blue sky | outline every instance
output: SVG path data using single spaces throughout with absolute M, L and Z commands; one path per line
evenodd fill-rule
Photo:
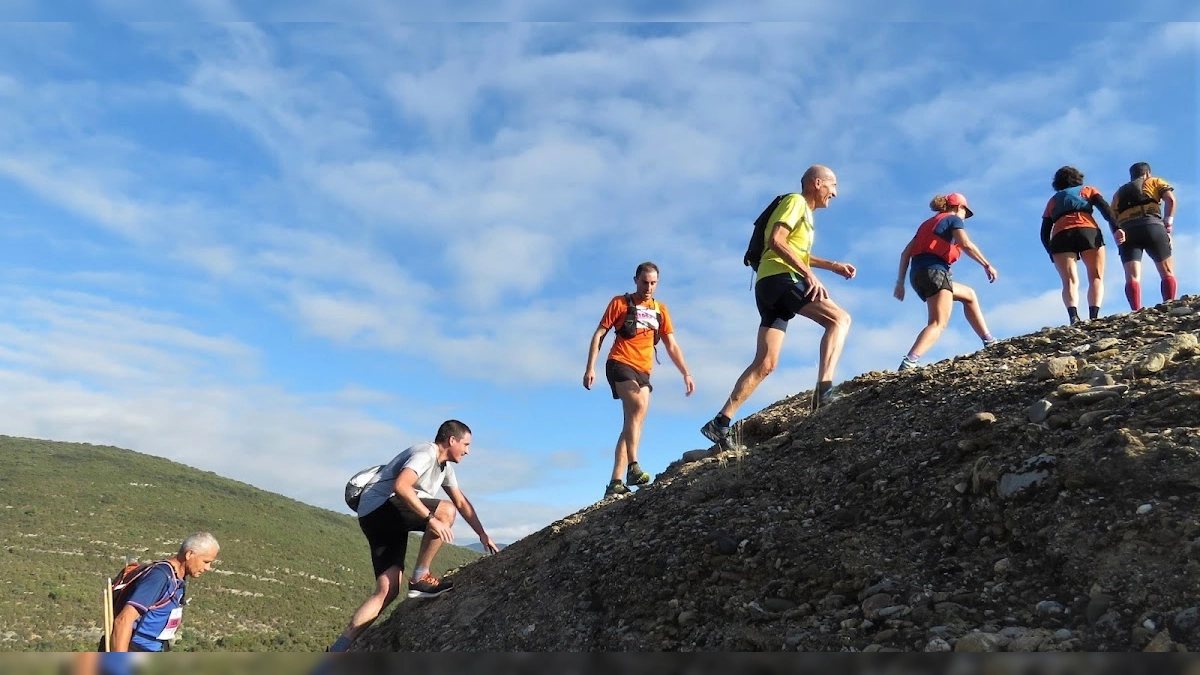
M 351 473 L 431 436 L 441 420 L 454 416 L 475 428 L 473 449 L 458 474 L 496 541 L 511 541 L 597 500 L 607 479 L 621 412 L 602 384 L 589 392 L 580 386 L 589 338 L 610 296 L 632 290 L 632 270 L 645 259 L 662 267 L 658 298 L 669 306 L 698 390 L 691 398 L 664 354 L 643 439 L 642 464 L 653 473 L 704 441 L 697 428 L 715 412 L 753 353 L 757 318 L 742 255 L 751 222 L 772 195 L 796 189 L 805 166 L 823 162 L 839 173 L 839 197 L 817 216 L 816 254 L 856 264 L 858 279 L 824 278 L 833 295 L 855 318 L 837 377 L 895 367 L 925 320 L 923 306 L 890 298 L 899 254 L 938 191 L 963 190 L 976 213 L 969 232 L 1001 273 L 994 286 L 965 258 L 955 278 L 978 289 L 992 331 L 1001 338 L 1064 322 L 1058 280 L 1037 239 L 1053 171 L 1070 163 L 1109 196 L 1135 161 L 1147 161 L 1178 189 L 1176 253 L 1181 293 L 1200 293 L 1197 156 L 1198 25 L 1063 24 L 405 24 L 381 2 L 356 5 L 357 24 L 120 24 L 115 19 L 156 16 L 147 1 L 58 4 L 93 24 L 0 24 L 0 433 L 121 446 L 169 458 L 339 511 L 342 486 Z M 790 330 L 780 367 L 741 411 L 743 416 L 813 385 L 819 332 L 801 319 Z M 973 351 L 978 343 L 958 313 L 928 361 Z M 259 3 L 257 19 L 328 17 L 330 5 Z M 235 2 L 193 2 L 185 19 L 247 19 Z M 1110 246 L 1104 314 L 1126 311 L 1115 249 Z M 620 4 L 623 19 L 676 13 L 675 5 Z M 9 19 L 63 18 L 29 1 L 9 7 Z M 700 5 L 692 18 L 720 18 L 714 5 Z

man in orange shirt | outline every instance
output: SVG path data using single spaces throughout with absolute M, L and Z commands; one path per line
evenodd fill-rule
M 687 397 L 694 392 L 694 384 L 674 335 L 672 323 L 666 306 L 653 298 L 658 282 L 659 270 L 653 262 L 643 262 L 635 271 L 636 292 L 614 297 L 609 303 L 591 339 L 583 386 L 590 390 L 595 380 L 595 363 L 602 341 L 610 329 L 618 329 L 605 366 L 606 374 L 614 399 L 621 399 L 624 417 L 623 427 L 616 445 L 612 476 L 604 496 L 629 493 L 628 485 L 642 485 L 650 482 L 650 476 L 638 464 L 638 445 L 652 390 L 650 375 L 656 355 L 655 346 L 660 338 L 671 360 L 683 375 Z M 625 471 L 625 483 L 620 479 Z
M 1172 253 L 1172 233 L 1176 203 L 1173 186 L 1162 178 L 1152 175 L 1149 163 L 1139 162 L 1130 167 L 1130 181 L 1117 190 L 1111 204 L 1116 217 L 1114 236 L 1117 242 L 1126 277 L 1125 294 L 1132 310 L 1141 310 L 1141 262 L 1144 251 L 1156 265 L 1160 278 L 1160 288 L 1163 301 L 1173 300 L 1177 292 L 1177 282 L 1174 275 Z

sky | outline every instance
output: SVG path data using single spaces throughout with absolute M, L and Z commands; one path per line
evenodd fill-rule
M 647 259 L 661 268 L 657 298 L 668 307 L 697 388 L 690 398 L 666 354 L 652 375 L 655 388 L 639 455 L 653 475 L 688 450 L 710 445 L 699 435 L 753 355 L 758 319 L 742 254 L 754 218 L 775 194 L 797 190 L 805 167 L 823 163 L 837 171 L 839 196 L 816 216 L 815 254 L 857 266 L 853 281 L 820 273 L 832 296 L 854 318 L 836 379 L 895 367 L 926 320 L 924 306 L 890 297 L 900 253 L 938 192 L 964 191 L 975 213 L 967 230 L 1000 273 L 994 284 L 965 256 L 954 277 L 977 290 L 992 333 L 1002 338 L 1065 323 L 1059 280 L 1037 237 L 1054 170 L 1072 164 L 1107 196 L 1126 180 L 1129 164 L 1144 160 L 1177 188 L 1176 263 L 1181 293 L 1199 293 L 1197 77 L 1200 31 L 1196 24 L 1152 24 L 870 23 L 843 21 L 828 7 L 811 23 L 728 24 L 715 3 L 625 2 L 568 17 L 546 2 L 480 3 L 480 18 L 623 19 L 621 23 L 403 23 L 445 17 L 402 14 L 383 2 L 361 1 L 339 16 L 329 2 L 189 2 L 163 17 L 158 3 L 124 0 L 46 4 L 20 0 L 4 11 L 0 32 L 0 434 L 119 446 L 183 463 L 346 514 L 341 491 L 350 475 L 431 437 L 443 419 L 458 418 L 474 428 L 472 451 L 456 472 L 493 540 L 509 543 L 601 498 L 622 416 L 603 379 L 603 350 L 595 388 L 581 386 L 590 337 L 610 297 L 633 290 L 633 269 Z M 789 329 L 779 368 L 742 408 L 739 418 L 814 385 L 819 331 L 797 318 Z M 926 363 L 974 351 L 980 343 L 958 312 Z M 1108 246 L 1104 316 L 1128 311 L 1115 246 Z M 767 18 L 787 13 L 781 2 L 754 5 Z M 1149 3 L 1184 19 L 1198 12 L 1167 3 Z M 1156 274 L 1147 268 L 1146 297 L 1156 299 Z M 456 544 L 477 539 L 460 520 Z M 355 23 L 280 23 L 334 17 Z

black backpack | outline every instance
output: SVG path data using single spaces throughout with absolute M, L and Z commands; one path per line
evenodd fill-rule
M 751 267 L 756 273 L 765 251 L 765 242 L 766 230 L 769 224 L 768 220 L 783 198 L 793 193 L 785 193 L 775 197 L 754 222 L 753 231 L 743 259 L 744 265 Z

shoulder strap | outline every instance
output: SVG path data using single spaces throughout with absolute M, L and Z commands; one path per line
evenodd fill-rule
M 179 581 L 175 575 L 174 569 L 167 560 L 162 560 L 154 563 L 147 567 L 143 577 L 152 569 L 162 564 L 167 565 L 168 581 L 164 595 L 147 608 L 147 612 L 155 610 L 170 604 L 174 597 L 175 593 L 179 587 Z

